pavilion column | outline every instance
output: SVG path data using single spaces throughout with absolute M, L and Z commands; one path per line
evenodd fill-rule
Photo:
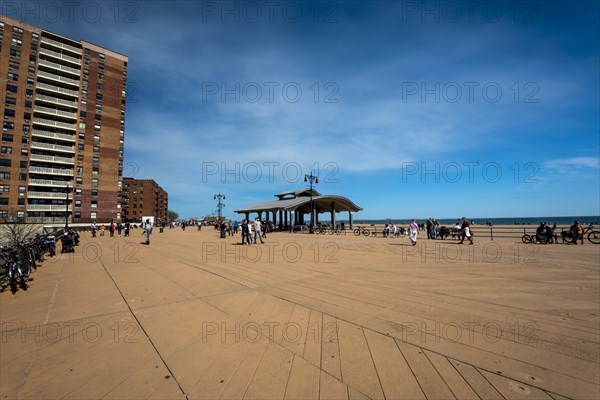
M 245 218 L 248 222 L 249 220 L 249 212 L 245 212 Z
M 334 229 L 335 229 L 335 203 L 333 202 L 331 202 L 331 224 Z
M 272 217 L 273 217 L 272 219 L 274 228 L 276 228 L 277 224 L 276 214 L 276 210 L 273 210 L 272 213 L 273 214 Z
M 318 214 L 319 214 L 316 208 L 316 203 L 315 206 L 314 212 L 315 220 L 315 224 L 314 224 L 315 226 L 318 225 L 319 221 L 318 220 Z
M 288 211 L 286 210 L 284 210 L 284 227 L 288 225 Z
M 350 211 L 348 211 L 349 219 L 349 229 L 352 230 L 353 228 L 352 212 Z
M 283 210 L 280 209 L 279 212 L 279 217 L 278 219 L 279 223 L 279 227 L 281 231 L 283 228 L 282 222 L 283 218 Z

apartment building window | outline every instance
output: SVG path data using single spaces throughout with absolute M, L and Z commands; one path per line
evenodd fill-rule
M 93 152 L 95 153 L 99 153 L 100 151 L 100 147 L 96 146 L 93 147 Z
M 16 98 L 10 97 L 7 96 L 5 99 L 5 105 L 16 105 Z
M 19 186 L 18 191 L 19 195 L 23 196 L 26 192 L 26 187 L 24 186 Z
M 0 159 L 0 167 L 10 167 L 11 165 L 11 160 L 9 159 Z
M 17 86 L 7 84 L 6 89 L 6 93 L 9 94 L 16 94 L 17 92 Z
M 83 180 L 82 177 L 77 177 L 76 180 L 76 184 L 82 184 Z
M 4 114 L 4 118 L 14 118 L 15 116 L 15 110 L 7 109 L 6 109 Z
M 11 49 L 10 52 L 10 56 L 12 56 L 18 58 L 21 56 L 21 51 L 15 49 Z
M 10 180 L 10 176 L 11 176 L 10 172 L 0 172 L 0 181 L 5 180 Z
M 32 102 L 28 100 L 26 101 L 25 102 L 25 108 L 30 109 L 32 108 Z
M 38 47 L 37 44 L 31 44 L 31 47 L 30 47 L 32 51 L 32 53 L 36 51 Z
M 26 161 L 20 161 L 20 168 L 22 169 L 26 169 L 28 166 L 28 162 Z
M 6 146 L 2 146 L 1 149 L 1 154 L 12 154 L 12 147 Z
M 18 205 L 20 206 L 24 206 L 25 204 L 25 199 L 23 198 L 19 198 L 18 201 Z
M 100 63 L 98 66 L 98 67 L 100 70 L 104 70 L 105 67 L 104 64 Z
M 102 83 L 98 83 L 97 85 L 97 89 L 98 91 L 102 91 L 103 89 L 103 85 Z
M 29 85 L 33 85 L 34 83 L 34 79 L 30 77 L 28 77 L 27 80 L 27 84 Z
M 8 218 L 8 211 L 4 210 L 0 210 L 0 218 L 4 218 L 4 219 Z
M 10 188 L 10 185 L 0 185 L 0 192 L 9 192 Z
M 27 137 L 22 137 L 22 139 L 21 143 L 27 145 L 29 142 L 29 138 Z
M 18 74 L 12 73 L 9 72 L 7 75 L 7 79 L 10 81 L 18 81 Z
M 94 175 L 98 175 L 99 173 L 99 167 L 93 167 L 92 174 Z
M 22 28 L 19 28 L 15 26 L 13 26 L 13 32 L 17 34 L 23 34 L 23 32 L 24 32 Z
M 80 140 L 84 140 L 85 138 L 85 134 L 82 132 L 79 133 L 79 138 Z
M 36 33 L 32 33 L 32 39 L 33 41 L 37 41 L 39 37 L 40 36 Z
M 37 57 L 34 55 L 30 55 L 30 64 L 35 64 L 37 60 Z
M 85 100 L 81 100 L 81 106 L 82 108 L 86 108 L 87 102 Z
M 100 181 L 96 178 L 92 178 L 91 183 L 93 184 L 91 185 L 97 186 L 99 182 Z
M 33 90 L 29 89 L 27 89 L 26 92 L 26 97 L 29 98 L 33 97 Z
M 29 122 L 31 119 L 31 113 L 29 112 L 24 112 L 23 117 L 26 122 Z
M 24 182 L 27 180 L 27 174 L 25 173 L 20 173 L 19 176 L 19 181 Z
M 75 211 L 74 214 L 74 218 L 76 219 L 80 219 L 81 217 L 81 212 L 79 211 Z
M 95 143 L 99 143 L 100 141 L 100 136 L 94 136 L 94 141 Z
M 30 132 L 30 126 L 28 125 L 23 125 L 23 127 L 22 128 L 24 133 L 27 134 Z
M 88 81 L 87 79 L 83 79 L 82 84 L 83 86 L 87 86 L 88 85 Z
M 85 118 L 87 114 L 86 113 L 85 111 L 80 111 L 80 118 Z
M 20 63 L 18 61 L 14 61 L 12 60 L 10 61 L 9 62 L 9 69 L 14 69 L 18 70 L 20 66 Z
M 83 151 L 84 149 L 84 144 L 78 144 L 78 150 Z
M 12 38 L 11 41 L 11 45 L 16 46 L 21 46 L 22 44 L 22 40 L 14 38 Z
M 97 114 L 95 114 L 95 120 L 97 121 L 101 121 L 102 117 L 101 115 Z
M 101 101 L 103 98 L 102 94 L 101 93 L 97 93 L 96 96 L 96 100 L 97 100 Z
M 92 200 L 91 203 L 91 208 L 97 208 L 97 202 L 96 200 Z
M 91 192 L 91 196 L 93 196 L 97 197 L 98 195 L 98 190 L 96 189 L 92 189 Z
M 94 125 L 94 130 L 99 132 L 101 130 L 101 126 L 99 125 Z
M 81 200 L 76 200 L 75 203 L 75 207 L 81 207 Z
M 96 219 L 97 217 L 96 218 L 97 213 L 95 212 L 91 212 L 90 214 L 90 218 L 92 219 Z
M 0 205 L 8 205 L 9 203 L 9 199 L 7 198 L 0 198 Z
M 101 53 L 99 53 L 99 58 L 104 60 L 105 58 L 105 54 Z
M 27 157 L 29 155 L 28 150 L 29 149 L 21 149 L 21 156 Z
M 11 134 L 3 133 L 2 137 L 2 141 L 11 142 L 13 142 L 13 135 Z
M 89 73 L 89 69 L 88 68 L 84 68 L 83 70 L 83 74 L 86 75 L 90 74 Z
M 96 106 L 95 106 L 97 111 L 102 111 L 102 104 L 96 104 Z
M 81 196 L 82 192 L 82 189 L 80 188 L 76 188 L 75 191 L 75 195 L 77 196 Z

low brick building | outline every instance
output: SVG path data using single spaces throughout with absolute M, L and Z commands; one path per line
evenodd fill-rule
M 140 222 L 142 217 L 154 216 L 156 223 L 163 223 L 168 221 L 168 193 L 152 179 L 145 179 L 123 178 L 123 185 L 121 209 L 122 209 L 123 221 L 127 222 Z

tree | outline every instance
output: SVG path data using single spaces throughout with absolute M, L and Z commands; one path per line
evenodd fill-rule
M 0 242 L 5 245 L 13 245 L 27 240 L 34 237 L 38 234 L 41 234 L 45 231 L 42 224 L 9 223 L 5 223 L 0 225 Z
M 170 221 L 173 221 L 178 219 L 179 218 L 179 214 L 176 212 L 172 210 L 168 210 L 168 217 Z

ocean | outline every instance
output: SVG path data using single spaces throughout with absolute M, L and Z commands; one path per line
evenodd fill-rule
M 542 221 L 552 225 L 555 223 L 560 226 L 572 225 L 575 220 L 579 220 L 581 224 L 585 226 L 591 223 L 598 226 L 600 221 L 600 216 L 564 216 L 560 217 L 523 217 L 501 218 L 470 218 L 469 222 L 474 221 L 475 224 L 484 225 L 488 220 L 494 225 L 537 225 Z M 394 218 L 369 220 L 370 219 L 362 219 L 358 216 L 353 217 L 353 223 L 362 224 L 380 224 L 393 223 L 402 225 L 411 223 L 411 219 Z M 449 225 L 457 222 L 457 218 L 438 218 L 439 225 Z M 325 222 L 327 218 L 323 218 L 328 214 L 321 214 L 319 220 Z M 425 223 L 427 219 L 416 219 L 416 223 Z M 348 220 L 341 219 L 336 221 L 348 223 Z

